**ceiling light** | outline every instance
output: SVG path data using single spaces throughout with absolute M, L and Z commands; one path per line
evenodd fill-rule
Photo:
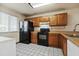
M 29 3 L 29 5 L 33 8 L 37 8 L 43 6 L 50 4 L 51 3 Z

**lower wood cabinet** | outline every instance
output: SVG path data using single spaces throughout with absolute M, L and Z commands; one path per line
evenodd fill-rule
M 37 33 L 35 32 L 31 32 L 31 41 L 32 43 L 37 44 Z
M 63 52 L 64 56 L 67 56 L 67 40 L 65 39 L 63 39 Z
M 64 56 L 67 56 L 67 40 L 63 35 L 55 33 L 49 33 L 48 38 L 48 42 L 49 46 L 58 48 L 62 49 Z M 31 42 L 35 44 L 37 44 L 37 39 L 38 41 L 37 34 L 39 32 L 31 32 Z
M 49 34 L 48 40 L 49 46 L 55 47 L 58 47 L 58 34 L 50 33 Z
M 59 38 L 58 43 L 58 47 L 62 49 L 63 49 L 63 40 L 62 35 L 59 34 L 58 37 Z
M 64 56 L 67 56 L 67 39 L 61 35 L 59 35 L 58 46 L 58 47 L 62 49 Z

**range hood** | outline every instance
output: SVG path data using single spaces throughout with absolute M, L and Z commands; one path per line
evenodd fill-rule
M 49 22 L 40 22 L 40 28 L 49 28 Z

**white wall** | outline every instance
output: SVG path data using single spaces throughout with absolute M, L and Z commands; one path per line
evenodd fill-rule
M 74 8 L 76 9 L 67 10 L 59 11 L 48 13 L 37 15 L 31 16 L 26 18 L 31 18 L 35 17 L 44 16 L 53 15 L 65 12 L 69 13 L 68 14 L 68 22 L 67 26 L 63 26 L 59 27 L 61 26 L 56 27 L 52 27 L 54 26 L 50 27 L 51 31 L 73 31 L 75 24 L 79 24 L 79 8 Z M 35 30 L 38 30 L 40 28 L 36 27 L 35 26 Z M 79 25 L 77 28 L 78 32 L 79 30 Z
M 13 10 L 8 8 L 1 5 L 0 6 L 0 11 L 4 12 L 11 15 L 15 16 L 19 18 L 19 20 L 24 20 L 25 18 L 25 16 Z
M 79 24 L 79 8 L 77 9 L 67 10 L 68 16 L 68 22 L 67 26 L 63 27 L 60 27 L 59 29 L 59 27 L 56 29 L 53 30 L 62 31 L 73 31 L 75 25 L 78 24 Z M 77 26 L 77 31 L 79 31 L 79 26 Z M 53 29 L 53 28 L 52 27 L 52 29 Z
M 65 29 L 62 30 L 71 31 L 73 30 L 75 25 L 78 24 L 79 24 L 79 9 L 72 9 L 74 10 L 70 10 L 66 11 L 68 12 L 68 24 L 65 28 Z M 78 32 L 79 30 L 79 25 L 77 28 Z

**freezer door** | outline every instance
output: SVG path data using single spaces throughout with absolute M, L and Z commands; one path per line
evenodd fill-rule
M 24 27 L 23 26 L 23 22 L 21 20 L 19 24 L 20 28 Z
M 28 30 L 28 21 L 24 21 L 24 32 L 27 32 Z

